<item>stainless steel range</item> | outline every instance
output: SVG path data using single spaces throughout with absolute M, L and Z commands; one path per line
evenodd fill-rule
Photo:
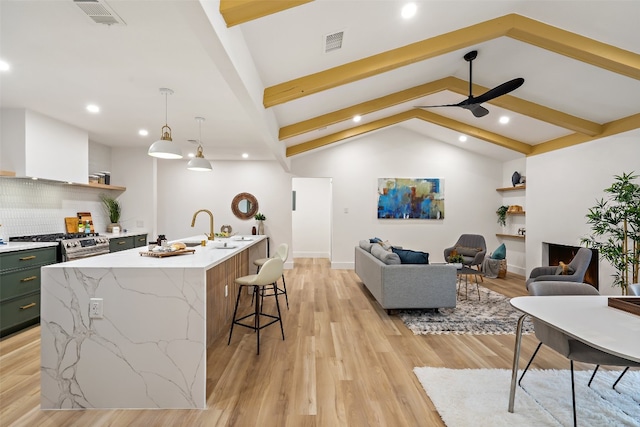
M 97 233 L 75 233 L 69 234 L 57 233 L 55 234 L 38 235 L 28 236 L 10 237 L 8 241 L 25 242 L 59 242 L 58 253 L 57 257 L 59 262 L 67 261 L 109 253 L 109 238 L 101 236 Z

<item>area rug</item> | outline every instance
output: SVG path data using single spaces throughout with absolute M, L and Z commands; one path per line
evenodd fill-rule
M 403 310 L 399 312 L 399 316 L 410 330 L 416 335 L 427 334 L 473 334 L 477 335 L 490 334 L 515 334 L 518 319 L 522 314 L 512 307 L 509 302 L 509 298 L 481 286 L 479 287 L 480 301 L 474 285 L 469 285 L 468 299 L 458 300 L 455 308 L 443 308 L 436 312 L 432 310 Z M 523 333 L 533 333 L 533 325 L 528 318 L 523 325 Z
M 489 369 L 464 369 L 460 370 L 443 368 L 417 367 L 414 372 L 445 423 L 449 427 L 463 427 L 560 426 L 573 426 L 570 370 L 529 370 L 522 381 L 522 387 L 517 387 L 513 414 L 508 411 L 511 370 Z M 597 373 L 590 389 L 587 385 L 592 371 L 575 371 L 577 422 L 579 426 L 640 426 L 640 371 L 628 371 L 613 391 L 611 387 L 621 371 L 601 371 Z

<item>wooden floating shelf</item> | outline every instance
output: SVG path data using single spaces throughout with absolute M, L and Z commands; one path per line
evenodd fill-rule
M 14 177 L 16 174 L 15 172 L 11 171 L 0 170 L 0 176 Z
M 519 212 L 507 212 L 507 215 L 525 215 L 525 211 L 521 211 Z
M 510 187 L 497 188 L 496 191 L 500 191 L 502 192 L 507 191 L 511 191 L 522 190 L 526 189 L 526 185 L 518 185 L 520 186 Z
M 508 234 L 496 233 L 497 238 L 498 237 L 507 238 L 512 238 L 516 239 L 525 240 L 525 236 L 519 235 Z
M 75 184 L 70 184 L 73 185 L 87 187 L 97 188 L 109 190 L 114 190 L 125 191 L 127 187 L 125 187 L 110 185 L 96 183 L 84 184 L 79 184 L 73 183 Z
M 78 187 L 90 188 L 107 190 L 126 191 L 126 187 L 96 183 L 81 183 L 69 182 L 39 178 L 37 180 L 53 184 L 62 185 L 66 185 Z M 0 171 L 0 177 L 4 177 L 21 180 L 22 179 L 29 180 L 34 178 L 24 177 L 16 177 L 15 174 L 11 175 L 12 172 L 8 171 Z

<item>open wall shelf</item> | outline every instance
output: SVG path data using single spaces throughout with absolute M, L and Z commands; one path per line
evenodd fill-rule
M 497 238 L 498 237 L 505 238 L 510 238 L 522 240 L 525 240 L 525 236 L 519 235 L 508 234 L 496 233 Z
M 497 188 L 496 191 L 503 192 L 509 191 L 524 190 L 526 189 L 526 185 L 518 185 L 520 186 L 510 187 Z

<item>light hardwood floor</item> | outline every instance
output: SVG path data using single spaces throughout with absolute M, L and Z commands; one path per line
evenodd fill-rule
M 208 357 L 207 380 L 208 410 L 119 410 L 43 411 L 39 409 L 40 377 L 40 327 L 34 327 L 0 341 L 0 426 L 328 426 L 443 426 L 441 419 L 412 371 L 417 366 L 460 368 L 511 368 L 514 335 L 413 335 L 396 315 L 390 316 L 380 308 L 352 270 L 331 270 L 327 259 L 295 259 L 295 269 L 286 271 L 290 310 L 283 309 L 284 326 L 286 341 L 282 341 L 278 325 L 263 329 L 260 353 L 257 357 L 255 335 L 248 329 L 235 327 L 231 345 L 227 346 L 226 333 L 213 345 Z M 485 279 L 482 285 L 510 297 L 526 294 L 523 277 L 508 275 L 506 279 Z M 566 359 L 543 347 L 536 359 L 535 368 L 568 368 Z M 525 362 L 538 343 L 533 336 L 524 336 L 522 356 Z

